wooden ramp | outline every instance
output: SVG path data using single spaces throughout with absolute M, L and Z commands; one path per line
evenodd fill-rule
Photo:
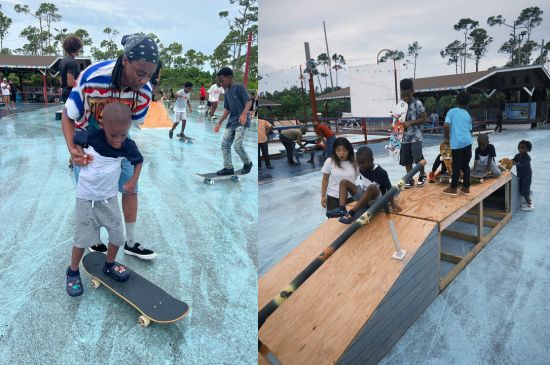
M 168 114 L 168 112 L 161 101 L 154 101 L 149 105 L 149 109 L 145 118 L 145 121 L 142 128 L 168 128 L 172 127 L 173 123 Z
M 377 214 L 370 223 L 360 229 L 270 316 L 259 331 L 259 338 L 282 364 L 366 364 L 378 362 L 439 293 L 502 227 L 511 218 L 511 212 L 519 206 L 515 176 L 507 172 L 498 179 L 486 180 L 483 185 L 471 185 L 471 196 L 445 196 L 441 191 L 448 185 L 436 183 L 404 191 L 396 198 L 403 210 L 400 214 Z M 263 307 L 347 227 L 333 218 L 325 222 L 309 237 L 259 280 L 259 308 Z M 442 242 L 449 236 L 473 242 L 474 248 L 465 256 L 441 252 Z M 394 248 L 388 223 L 388 219 L 394 220 L 401 246 L 409 252 L 403 261 L 392 259 Z M 450 227 L 455 221 L 479 228 L 476 235 L 453 231 Z M 440 271 L 441 259 L 452 263 L 456 266 L 442 278 Z M 259 363 L 267 363 L 260 355 Z

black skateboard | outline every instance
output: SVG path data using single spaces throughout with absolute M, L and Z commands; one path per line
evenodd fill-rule
M 473 182 L 483 183 L 485 178 L 488 178 L 490 174 L 488 173 L 490 172 L 485 172 L 483 173 L 472 173 L 470 176 L 470 181 Z
M 180 134 L 177 134 L 178 140 L 187 144 L 192 144 L 194 140 L 194 138 L 186 136 L 182 137 L 180 132 Z
M 188 312 L 189 308 L 187 304 L 173 297 L 163 290 L 131 270 L 126 268 L 130 274 L 129 279 L 125 282 L 119 282 L 102 272 L 106 257 L 104 253 L 94 252 L 85 255 L 82 261 L 84 269 L 92 278 L 92 287 L 96 289 L 103 285 L 132 306 L 142 314 L 139 317 L 139 324 L 143 327 L 147 327 L 151 322 L 162 323 L 170 323 L 175 322 L 183 318 Z
M 216 180 L 229 178 L 233 181 L 238 182 L 242 181 L 244 179 L 240 176 L 247 174 L 249 172 L 245 173 L 241 168 L 240 170 L 236 170 L 233 174 L 227 175 L 218 175 L 216 172 L 212 173 L 197 173 L 197 175 L 203 178 L 203 182 L 207 184 L 213 185 L 215 181 Z

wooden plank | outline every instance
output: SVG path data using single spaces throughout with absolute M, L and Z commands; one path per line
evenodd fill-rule
M 443 235 L 450 237 L 456 238 L 461 240 L 475 243 L 479 242 L 478 238 L 475 236 L 468 234 L 447 229 L 442 232 Z
M 503 212 L 505 211 L 500 211 L 492 209 L 484 209 L 484 216 L 501 219 L 507 215 L 509 213 Z M 467 212 L 467 213 L 472 214 L 476 216 L 478 215 L 478 210 L 476 209 L 472 209 Z
M 478 205 L 478 215 L 479 219 L 477 223 L 477 242 L 481 241 L 483 236 L 483 216 L 484 218 L 483 211 L 483 201 L 480 201 Z
M 400 216 L 391 216 L 395 222 L 398 235 L 402 239 L 401 246 L 409 252 L 403 261 L 391 259 L 394 249 L 386 215 L 376 215 L 367 226 L 361 228 L 282 305 L 266 321 L 258 333 L 259 339 L 268 346 L 283 364 L 315 364 L 335 362 L 342 354 L 374 312 L 428 236 L 434 231 L 436 224 L 432 222 Z
M 454 264 L 458 264 L 464 258 L 463 256 L 459 256 L 449 253 L 445 252 L 441 252 L 440 256 L 441 260 Z
M 458 221 L 466 223 L 475 224 L 478 222 L 479 216 L 473 217 L 463 216 L 456 220 Z M 484 219 L 483 221 L 483 225 L 487 227 L 494 227 L 500 222 Z
M 473 248 L 468 254 L 464 256 L 464 259 L 459 262 L 440 282 L 440 290 L 444 290 L 449 284 L 476 255 L 480 252 L 482 248 L 486 246 L 490 241 L 502 228 L 511 218 L 511 214 L 509 214 L 501 220 L 495 228 L 494 227 L 488 235 L 484 237 L 482 241 L 478 243 Z
M 429 220 L 440 223 L 440 229 L 443 230 L 476 205 L 504 185 L 512 178 L 510 172 L 504 172 L 499 178 L 486 180 L 483 184 L 475 184 L 470 186 L 471 195 L 467 196 L 460 194 L 454 198 L 443 194 L 443 191 L 447 185 L 438 183 L 434 184 L 427 184 L 421 188 L 409 189 L 401 192 L 401 194 L 396 198 L 403 211 L 395 214 Z

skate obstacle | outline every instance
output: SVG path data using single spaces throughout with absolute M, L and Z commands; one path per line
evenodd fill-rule
M 327 220 L 306 239 L 259 280 L 259 309 L 271 308 L 267 316 L 260 309 L 258 335 L 262 348 L 258 360 L 260 364 L 276 363 L 287 364 L 375 364 L 384 356 L 441 291 L 445 289 L 460 272 L 512 217 L 512 213 L 521 206 L 516 177 L 511 172 L 504 172 L 499 178 L 485 180 L 483 184 L 471 184 L 471 195 L 447 196 L 442 193 L 446 185 L 437 183 L 402 191 L 397 200 L 403 211 L 389 214 L 376 213 L 367 224 L 359 228 L 335 251 L 288 296 L 273 308 L 273 300 L 286 293 L 280 291 L 294 280 L 350 227 L 334 219 Z

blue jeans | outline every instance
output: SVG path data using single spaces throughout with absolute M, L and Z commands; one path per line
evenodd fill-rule
M 226 129 L 222 140 L 221 147 L 223 155 L 224 164 L 224 168 L 231 169 L 233 168 L 232 160 L 231 155 L 231 145 L 233 145 L 235 151 L 239 156 L 244 164 L 249 164 L 250 160 L 244 148 L 243 142 L 244 142 L 245 127 L 241 125 L 236 128 L 228 128 Z
M 326 139 L 326 144 L 325 155 L 324 157 L 326 158 L 331 156 L 332 154 L 332 150 L 333 144 L 336 138 L 336 136 L 334 135 Z

